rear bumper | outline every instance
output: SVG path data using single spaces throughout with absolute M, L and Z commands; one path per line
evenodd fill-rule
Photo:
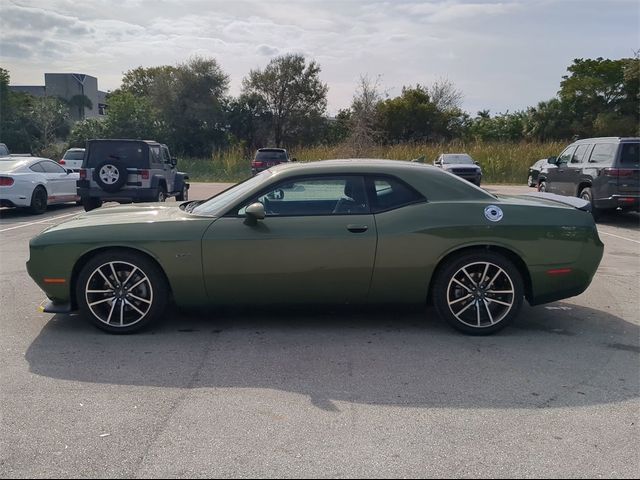
M 31 199 L 24 194 L 12 193 L 7 192 L 3 192 L 0 196 L 0 207 L 26 207 L 30 206 Z
M 596 199 L 594 202 L 595 207 L 601 209 L 614 209 L 619 207 L 631 210 L 640 210 L 640 195 L 634 194 L 624 195 L 626 194 L 616 194 L 609 197 Z
M 149 201 L 153 202 L 157 198 L 158 190 L 157 188 L 146 188 L 124 189 L 114 192 L 107 192 L 99 188 L 89 188 L 82 186 L 86 183 L 87 185 L 89 181 L 78 181 L 77 193 L 82 199 L 89 198 L 99 198 L 106 201 L 114 200 L 115 201 Z

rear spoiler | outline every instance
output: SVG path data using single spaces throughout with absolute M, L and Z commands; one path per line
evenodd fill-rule
M 522 196 L 528 196 L 556 202 L 562 204 L 571 206 L 579 210 L 587 212 L 591 212 L 592 208 L 590 202 L 581 198 L 559 195 L 551 193 L 543 192 L 538 192 L 534 193 L 529 193 Z

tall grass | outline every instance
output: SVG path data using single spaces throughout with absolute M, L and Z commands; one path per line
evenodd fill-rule
M 290 154 L 302 162 L 340 158 L 372 158 L 402 160 L 411 160 L 424 156 L 427 163 L 432 163 L 440 153 L 459 153 L 466 152 L 479 162 L 483 170 L 483 183 L 523 184 L 526 180 L 529 166 L 538 160 L 560 153 L 565 144 L 561 142 L 537 143 L 516 143 L 500 142 L 488 143 L 476 142 L 466 143 L 455 142 L 447 144 L 404 144 L 385 146 L 372 146 L 368 148 L 357 150 L 347 144 L 291 149 Z M 188 172 L 192 181 L 237 181 L 250 176 L 251 154 L 240 148 L 234 148 L 215 155 L 208 159 L 198 158 L 188 158 L 180 161 L 179 170 Z

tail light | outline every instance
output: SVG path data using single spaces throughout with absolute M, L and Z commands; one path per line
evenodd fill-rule
M 634 174 L 634 170 L 630 169 L 607 168 L 605 168 L 602 173 L 604 176 L 613 177 L 624 177 L 631 176 Z
M 254 160 L 253 162 L 252 160 L 252 167 L 260 168 L 264 166 L 264 162 L 260 161 L 258 161 Z
M 141 170 L 140 172 L 142 180 L 148 180 L 150 175 L 150 174 L 149 170 Z
M 79 174 L 79 179 L 84 180 L 86 180 L 87 176 L 87 172 L 86 169 L 80 169 Z
M 0 177 L 0 186 L 10 186 L 14 184 L 14 179 L 9 177 Z
M 63 165 L 67 164 L 66 163 L 64 159 L 60 159 L 59 162 L 59 164 Z

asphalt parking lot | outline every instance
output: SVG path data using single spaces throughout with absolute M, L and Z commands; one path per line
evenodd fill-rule
M 82 211 L 74 205 L 53 208 L 41 217 L 4 209 L 0 210 L 0 476 L 4 477 L 358 477 L 640 477 L 640 329 L 640 217 L 635 213 L 604 218 L 598 226 L 606 253 L 590 289 L 578 297 L 534 308 L 526 306 L 516 324 L 495 336 L 479 338 L 460 335 L 436 318 L 433 311 L 224 311 L 201 313 L 168 312 L 166 320 L 150 332 L 129 336 L 113 336 L 102 333 L 73 315 L 41 314 L 35 309 L 45 297 L 25 272 L 29 239 L 46 227 Z M 211 184 L 193 184 L 190 199 L 205 197 L 224 186 Z M 504 193 L 527 193 L 527 187 L 488 187 Z

